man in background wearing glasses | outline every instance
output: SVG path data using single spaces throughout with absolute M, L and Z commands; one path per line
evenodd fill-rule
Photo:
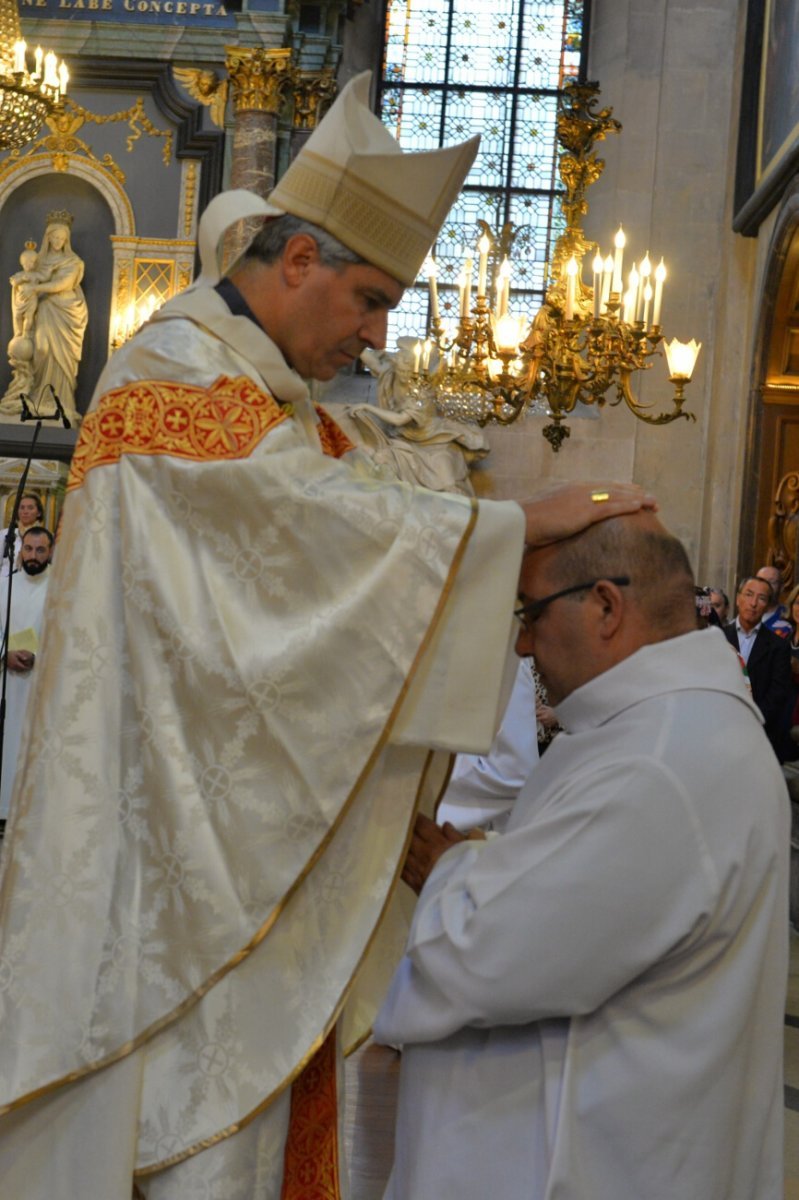
M 693 578 L 684 550 L 650 512 L 613 519 L 557 544 L 528 550 L 521 566 L 518 654 L 533 654 L 564 730 L 518 797 L 504 835 L 476 842 L 420 818 L 403 878 L 421 894 L 406 951 L 375 1027 L 377 1038 L 403 1047 L 394 1172 L 385 1200 L 455 1195 L 461 1200 L 594 1200 L 699 1198 L 712 1200 L 782 1200 L 782 1020 L 787 967 L 788 806 L 784 783 L 736 660 L 717 631 L 696 629 Z

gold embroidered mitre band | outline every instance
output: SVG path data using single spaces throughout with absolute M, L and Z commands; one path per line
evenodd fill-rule
M 269 205 L 319 225 L 357 253 L 404 284 L 412 284 L 458 193 L 477 153 L 479 136 L 452 147 L 411 154 L 405 152 L 367 105 L 371 72 L 365 72 L 350 81 L 269 196 Z

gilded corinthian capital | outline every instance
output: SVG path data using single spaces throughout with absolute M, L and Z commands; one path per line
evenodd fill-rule
M 292 52 L 291 48 L 277 49 L 226 47 L 226 66 L 232 83 L 234 113 L 253 111 L 279 114 L 284 94 L 293 81 Z
M 294 101 L 293 122 L 295 130 L 310 131 L 316 127 L 335 97 L 337 87 L 332 67 L 326 67 L 320 73 L 308 72 L 300 72 L 295 75 L 293 83 L 293 97 Z

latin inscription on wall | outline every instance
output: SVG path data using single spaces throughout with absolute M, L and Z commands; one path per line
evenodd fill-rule
M 82 19 L 131 23 L 154 23 L 200 26 L 234 26 L 236 17 L 218 0 L 19 0 L 19 10 L 22 17 L 50 17 L 62 19 Z M 280 0 L 256 0 L 247 7 L 263 12 L 277 12 L 280 8 Z

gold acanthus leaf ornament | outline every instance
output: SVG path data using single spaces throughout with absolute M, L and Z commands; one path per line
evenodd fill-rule
M 220 77 L 216 71 L 211 69 L 173 67 L 174 77 L 188 93 L 191 97 L 210 109 L 211 120 L 218 128 L 223 128 L 226 104 L 228 95 L 229 81 Z

